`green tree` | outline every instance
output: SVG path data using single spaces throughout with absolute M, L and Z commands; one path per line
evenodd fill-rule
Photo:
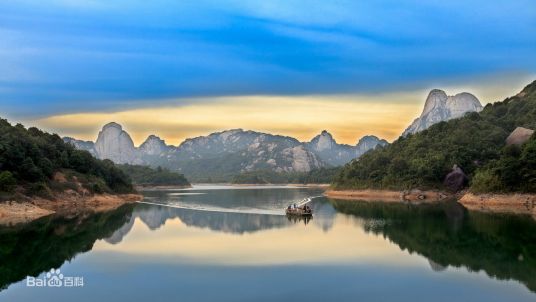
M 5 192 L 12 192 L 16 186 L 17 181 L 16 180 L 11 172 L 7 171 L 4 171 L 0 172 L 0 191 Z

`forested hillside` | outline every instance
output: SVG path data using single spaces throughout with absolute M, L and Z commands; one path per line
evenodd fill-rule
M 391 145 L 368 152 L 359 159 L 347 164 L 335 179 L 333 186 L 337 189 L 363 189 L 367 188 L 384 189 L 406 189 L 415 188 L 428 189 L 432 188 L 443 189 L 443 180 L 455 164 L 461 167 L 468 176 L 474 192 L 509 192 L 513 191 L 536 192 L 536 139 L 533 135 L 529 141 L 520 146 L 505 146 L 505 139 L 517 127 L 536 129 L 536 81 L 524 88 L 522 92 L 501 102 L 489 104 L 479 113 L 470 113 L 461 118 L 439 123 L 417 134 L 399 138 Z
M 139 185 L 164 186 L 190 186 L 190 184 L 186 178 L 182 174 L 175 172 L 170 171 L 167 169 L 159 167 L 155 169 L 151 168 L 147 166 L 131 165 L 126 164 L 124 165 L 118 165 L 118 167 L 128 175 L 131 179 L 134 184 Z
M 134 191 L 130 180 L 124 172 L 119 169 L 109 160 L 96 160 L 88 151 L 76 150 L 72 145 L 65 143 L 57 134 L 50 134 L 33 127 L 27 129 L 19 124 L 13 126 L 6 120 L 0 118 L 0 197 L 9 198 L 16 193 L 29 196 L 38 195 L 49 198 L 54 191 L 62 191 L 80 185 L 90 192 L 128 193 Z M 53 179 L 56 172 L 61 172 L 61 181 Z

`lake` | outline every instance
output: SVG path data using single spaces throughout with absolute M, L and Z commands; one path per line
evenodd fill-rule
M 319 188 L 264 186 L 197 186 L 191 189 L 145 191 L 143 203 L 124 206 L 112 212 L 74 217 L 46 217 L 25 225 L 0 228 L 0 301 L 296 301 L 536 301 L 536 221 L 531 217 L 470 212 L 455 202 L 427 205 L 372 203 L 326 199 Z M 315 216 L 311 219 L 288 219 L 282 210 L 289 204 L 299 202 L 310 197 Z M 46 278 L 51 269 L 60 269 L 62 284 L 56 287 L 37 287 L 35 282 Z M 55 271 L 49 279 L 60 274 Z

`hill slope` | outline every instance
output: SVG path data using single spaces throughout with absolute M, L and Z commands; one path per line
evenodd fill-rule
M 371 188 L 380 189 L 443 188 L 442 184 L 445 177 L 455 164 L 461 167 L 472 181 L 473 189 L 480 192 L 496 192 L 519 191 L 532 192 L 536 191 L 536 149 L 534 136 L 522 146 L 505 146 L 505 139 L 517 127 L 536 129 L 536 81 L 524 88 L 522 92 L 501 102 L 489 104 L 479 113 L 468 113 L 464 117 L 436 124 L 419 133 L 400 138 L 391 145 L 368 152 L 359 159 L 346 165 L 334 181 L 333 186 L 337 189 L 360 189 Z
M 13 126 L 5 120 L 0 119 L 0 187 L 1 197 L 8 198 L 16 194 L 29 196 L 38 195 L 50 198 L 54 191 L 64 191 L 68 189 L 84 189 L 90 192 L 100 193 L 104 192 L 113 193 L 131 193 L 133 189 L 129 178 L 109 160 L 99 160 L 93 157 L 89 152 L 75 149 L 72 145 L 64 142 L 58 135 L 46 133 L 36 128 L 27 129 L 19 124 Z M 60 173 L 61 182 L 55 178 Z

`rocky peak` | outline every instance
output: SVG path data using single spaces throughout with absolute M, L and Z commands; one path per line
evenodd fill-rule
M 150 135 L 140 147 L 139 150 L 145 155 L 159 155 L 168 150 L 169 148 L 166 144 L 164 140 L 163 140 L 159 137 L 155 135 Z
M 320 133 L 320 134 L 314 137 L 309 143 L 313 150 L 320 152 L 320 151 L 332 149 L 337 143 L 336 142 L 328 131 L 324 130 Z
M 371 135 L 366 135 L 361 138 L 356 145 L 356 147 L 358 150 L 358 152 L 362 154 L 368 151 L 368 150 L 375 149 L 378 145 L 383 146 L 387 145 L 388 143 L 386 140 L 378 138 L 377 136 Z
M 451 118 L 457 118 L 463 116 L 467 112 L 473 112 L 473 111 L 477 112 L 481 111 L 483 107 L 480 102 L 475 96 L 471 94 L 466 92 L 462 92 L 453 96 L 449 96 L 447 99 L 446 106 L 450 112 Z
M 137 151 L 129 134 L 121 128 L 122 126 L 114 122 L 112 122 L 105 125 L 99 133 L 94 147 L 98 158 L 103 159 L 109 159 L 117 163 L 123 164 L 124 163 L 133 163 L 137 162 Z
M 423 116 L 434 110 L 441 109 L 445 108 L 448 97 L 446 93 L 442 90 L 438 89 L 434 89 L 432 90 L 431 90 L 425 102 L 425 104 L 421 116 Z
M 468 112 L 479 112 L 483 108 L 479 100 L 472 94 L 465 92 L 459 93 L 453 96 L 448 96 L 444 91 L 437 89 L 433 89 L 429 94 L 427 98 L 422 112 L 419 118 L 415 119 L 411 125 L 406 129 L 402 135 L 403 136 L 416 133 L 426 129 L 432 125 L 439 122 L 461 117 Z

